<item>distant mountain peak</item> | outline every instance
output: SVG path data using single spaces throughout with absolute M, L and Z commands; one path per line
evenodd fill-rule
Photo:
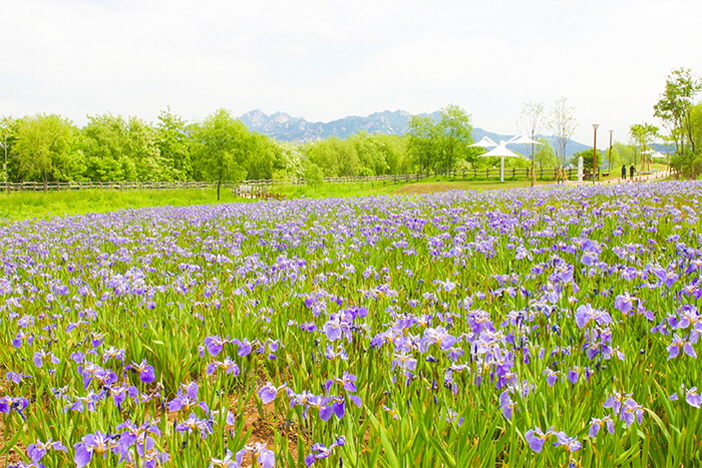
M 300 117 L 294 117 L 284 112 L 276 112 L 269 116 L 259 109 L 255 109 L 242 115 L 239 119 L 252 131 L 262 133 L 282 141 L 293 141 L 304 142 L 320 140 L 332 136 L 340 138 L 345 138 L 362 130 L 372 133 L 393 134 L 403 135 L 407 130 L 407 123 L 412 114 L 402 110 L 377 112 L 364 117 L 360 116 L 349 116 L 329 122 L 310 122 Z
M 329 122 L 311 122 L 301 117 L 294 117 L 289 114 L 278 111 L 269 116 L 259 109 L 255 109 L 244 114 L 239 118 L 247 127 L 251 131 L 265 134 L 280 141 L 286 141 L 307 142 L 321 140 L 332 136 L 344 139 L 360 131 L 393 135 L 403 135 L 407 132 L 409 119 L 414 115 L 402 110 L 376 112 L 364 117 L 360 116 L 348 116 Z M 508 140 L 510 136 L 493 133 L 475 127 L 473 131 L 473 138 L 477 141 L 486 135 L 495 141 Z M 572 153 L 584 150 L 587 146 L 570 140 L 567 149 L 569 157 Z M 422 116 L 429 116 L 437 122 L 441 114 L 437 111 L 430 114 L 418 114 Z M 553 145 L 554 137 L 546 137 L 551 140 Z

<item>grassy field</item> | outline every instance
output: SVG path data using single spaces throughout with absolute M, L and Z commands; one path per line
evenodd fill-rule
M 215 189 L 155 190 L 144 191 L 134 190 L 89 190 L 69 192 L 26 192 L 0 193 L 0 220 L 11 221 L 35 218 L 48 219 L 57 216 L 69 216 L 90 213 L 99 213 L 131 208 L 140 208 L 158 206 L 183 206 L 238 202 L 247 200 L 233 196 L 231 190 L 225 189 L 221 191 L 221 200 L 217 202 Z M 453 190 L 494 190 L 530 187 L 530 180 L 507 180 L 502 183 L 497 180 L 463 180 L 440 176 L 409 183 L 371 182 L 340 184 L 330 184 L 277 186 L 270 191 L 288 198 L 323 198 L 386 195 L 407 195 L 432 193 Z M 619 177 L 618 171 L 614 170 L 602 181 L 616 181 Z M 660 171 L 666 168 L 662 165 L 653 165 L 651 170 Z M 554 183 L 549 181 L 537 181 L 537 185 L 548 185 Z
M 130 208 L 140 208 L 158 206 L 185 206 L 248 201 L 234 196 L 230 190 L 221 190 L 221 200 L 217 202 L 215 189 L 183 189 L 181 190 L 151 190 L 147 191 L 89 190 L 77 192 L 24 192 L 0 193 L 0 219 L 12 221 L 35 218 L 48 219 L 57 216 L 69 216 L 90 213 L 100 213 Z M 482 190 L 523 187 L 529 183 L 509 181 L 502 184 L 494 181 L 453 181 L 434 178 L 423 182 L 403 184 L 397 184 L 377 182 L 369 183 L 303 185 L 277 187 L 271 191 L 289 198 L 325 198 L 382 195 L 395 195 L 431 193 L 452 190 Z
M 15 220 L 38 218 L 46 219 L 56 216 L 69 216 L 90 213 L 99 213 L 119 210 L 129 208 L 139 208 L 157 206 L 184 206 L 217 203 L 215 189 L 184 189 L 182 190 L 150 190 L 146 191 L 132 190 L 127 191 L 109 190 L 91 190 L 68 192 L 16 192 L 0 194 L 0 219 Z M 228 190 L 222 190 L 220 203 L 227 203 L 243 200 L 236 197 Z

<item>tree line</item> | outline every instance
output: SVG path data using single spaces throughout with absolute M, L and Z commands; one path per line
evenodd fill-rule
M 89 116 L 86 126 L 79 128 L 66 118 L 55 114 L 40 114 L 18 118 L 5 117 L 0 120 L 0 143 L 3 147 L 3 180 L 11 182 L 37 182 L 46 185 L 51 182 L 106 181 L 216 181 L 219 188 L 224 180 L 304 178 L 314 181 L 329 177 L 387 175 L 451 169 L 473 165 L 485 166 L 495 162 L 475 159 L 482 150 L 468 146 L 473 143 L 471 117 L 458 106 L 450 105 L 441 110 L 441 119 L 436 122 L 427 117 L 412 117 L 407 135 L 372 134 L 362 131 L 344 139 L 332 137 L 302 144 L 279 142 L 265 135 L 249 131 L 244 124 L 224 109 L 217 110 L 200 122 L 190 123 L 168 110 L 161 112 L 154 124 L 139 118 L 108 114 Z
M 80 129 L 67 118 L 54 114 L 40 114 L 18 118 L 4 117 L 0 120 L 0 144 L 3 150 L 3 180 L 11 182 L 37 182 L 46 185 L 51 182 L 106 181 L 215 181 L 219 189 L 224 180 L 304 178 L 313 182 L 328 177 L 387 175 L 493 167 L 500 163 L 497 158 L 482 158 L 483 149 L 470 146 L 473 142 L 471 116 L 459 106 L 449 105 L 440 110 L 439 121 L 423 116 L 411 116 L 406 135 L 372 134 L 362 131 L 344 139 L 333 137 L 307 143 L 285 143 L 249 130 L 227 110 L 219 109 L 199 122 L 188 122 L 168 109 L 160 113 L 156 122 L 150 123 L 139 118 L 108 114 L 89 116 L 87 124 Z M 669 139 L 677 148 L 671 164 L 684 174 L 694 176 L 702 175 L 702 104 L 695 105 L 694 98 L 702 88 L 702 81 L 685 68 L 670 74 L 655 111 L 670 131 Z M 532 148 L 525 159 L 507 158 L 507 167 L 523 167 L 550 168 L 577 160 L 566 161 L 566 145 L 575 128 L 573 110 L 562 97 L 546 117 L 542 104 L 526 104 L 518 124 L 524 134 L 538 139 L 539 123 L 546 118 L 559 143 L 555 150 L 544 139 Z M 644 161 L 643 150 L 660 136 L 658 128 L 646 123 L 631 126 L 632 145 L 614 144 L 612 151 L 602 152 L 598 166 Z M 584 152 L 586 163 L 592 165 L 592 156 Z

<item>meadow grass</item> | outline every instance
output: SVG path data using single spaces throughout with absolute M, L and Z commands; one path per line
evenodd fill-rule
M 217 202 L 216 189 L 150 190 L 91 190 L 48 192 L 22 192 L 0 193 L 0 217 L 10 221 L 35 218 L 42 219 L 49 219 L 53 217 L 80 215 L 90 213 L 101 213 L 131 208 L 140 208 L 158 206 L 183 206 L 207 204 L 226 203 L 245 200 L 235 197 L 230 190 L 222 189 L 221 194 L 221 200 Z
M 160 206 L 184 206 L 257 201 L 234 196 L 230 189 L 222 189 L 221 200 L 217 201 L 215 188 L 207 189 L 151 190 L 93 190 L 46 192 L 22 192 L 0 193 L 0 220 L 11 221 L 36 218 L 41 219 L 49 219 L 53 217 L 69 216 Z M 523 187 L 524 183 L 513 181 L 503 183 L 491 181 L 448 181 L 440 177 L 412 183 L 370 182 L 298 185 L 281 185 L 272 187 L 269 192 L 281 195 L 288 199 L 297 198 L 307 198 L 320 199 L 325 198 L 432 193 L 440 191 L 469 189 L 482 190 Z
M 144 209 L 1 225 L 0 253 L 0 459 L 26 467 L 39 456 L 46 466 L 112 467 L 223 466 L 274 466 L 367 467 L 587 467 L 700 466 L 702 458 L 697 435 L 702 431 L 699 345 L 702 257 L 700 233 L 701 184 L 691 182 L 564 187 L 549 190 L 463 191 L 405 197 L 355 197 Z

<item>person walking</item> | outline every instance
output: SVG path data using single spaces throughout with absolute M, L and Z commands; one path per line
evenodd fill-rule
M 621 171 L 621 178 L 626 181 L 627 171 L 626 165 L 623 165 Z
M 635 166 L 632 164 L 630 167 L 630 179 L 633 181 L 635 174 Z

